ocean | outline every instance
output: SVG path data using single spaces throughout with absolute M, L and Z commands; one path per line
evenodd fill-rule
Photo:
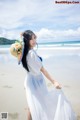
M 68 99 L 71 103 L 74 109 L 78 116 L 80 115 L 80 95 L 80 43 L 73 43 L 75 44 L 68 43 L 64 45 L 60 44 L 51 44 L 45 43 L 47 44 L 39 44 L 38 46 L 38 50 L 36 47 L 35 49 L 39 56 L 41 56 L 43 59 L 42 63 L 44 67 L 52 77 L 53 79 L 57 81 L 62 85 L 62 89 L 67 97 Z M 5 108 L 4 102 L 5 101 L 9 101 L 9 103 L 7 102 L 5 102 L 7 107 L 7 111 L 10 112 L 17 111 L 21 114 L 23 108 L 23 118 L 24 116 L 24 107 L 26 104 L 26 102 L 24 94 L 23 85 L 24 79 L 26 75 L 26 71 L 23 69 L 22 64 L 18 65 L 18 61 L 15 57 L 11 55 L 9 50 L 10 46 L 10 45 L 5 46 L 4 44 L 4 46 L 0 46 L 0 75 L 1 99 L 1 110 Z M 44 76 L 47 85 L 50 89 L 54 87 L 53 86 L 48 79 Z M 15 104 L 18 102 L 13 100 L 15 97 L 15 100 L 19 99 L 20 100 L 18 103 L 18 107 L 16 108 Z M 12 94 L 10 102 L 8 99 L 11 96 Z M 15 109 L 13 109 L 14 107 L 15 105 Z M 18 99 L 17 97 L 18 94 Z M 25 105 L 22 104 L 24 103 Z M 10 111 L 9 110 L 10 107 Z M 11 106 L 12 105 L 14 106 Z
M 79 42 L 75 42 L 71 43 L 73 42 L 69 43 L 71 42 L 63 43 L 64 42 L 60 43 L 61 42 L 55 43 L 47 43 L 43 44 L 45 43 L 38 44 L 38 48 L 36 47 L 34 48 L 39 55 L 44 59 L 48 59 L 52 57 L 56 57 L 54 58 L 59 57 L 69 57 L 74 56 L 74 58 L 77 57 L 79 58 L 80 56 L 80 42 L 78 41 Z M 6 62 L 4 63 L 8 62 L 12 62 L 16 61 L 16 58 L 11 55 L 9 50 L 10 46 L 11 45 L 0 45 L 0 62 Z

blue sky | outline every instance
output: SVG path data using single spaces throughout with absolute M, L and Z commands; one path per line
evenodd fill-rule
M 20 36 L 20 32 L 22 32 L 28 29 L 32 30 L 36 33 L 38 37 L 38 41 L 42 42 L 55 41 L 67 41 L 76 40 L 80 40 L 80 4 L 57 4 L 56 5 L 55 0 L 0 0 L 0 36 L 1 36 L 12 39 L 21 37 Z M 76 1 L 80 1 L 80 0 L 74 0 Z M 57 0 L 59 1 L 61 0 Z M 68 0 L 70 1 L 72 0 Z

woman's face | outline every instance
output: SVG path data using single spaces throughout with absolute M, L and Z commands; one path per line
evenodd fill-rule
M 30 41 L 30 48 L 31 48 L 35 47 L 36 43 L 36 36 L 33 35 L 31 40 Z

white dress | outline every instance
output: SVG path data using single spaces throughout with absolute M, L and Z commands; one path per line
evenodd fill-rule
M 56 89 L 56 88 L 50 91 L 48 89 L 46 85 L 45 80 L 41 72 L 40 71 L 41 67 L 43 66 L 42 63 L 37 54 L 32 48 L 31 50 L 29 50 L 27 57 L 28 66 L 30 71 L 27 75 L 24 82 L 24 85 L 26 89 L 26 94 L 28 105 L 29 108 L 31 113 L 32 119 L 33 120 L 76 120 L 75 114 L 72 109 L 70 104 L 63 93 L 61 89 Z

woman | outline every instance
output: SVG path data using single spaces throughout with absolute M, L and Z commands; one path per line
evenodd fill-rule
M 23 56 L 17 58 L 22 62 L 22 64 L 23 66 L 27 72 L 27 75 L 25 79 L 24 84 L 26 90 L 26 94 L 28 105 L 28 120 L 76 120 L 75 114 L 74 113 L 69 102 L 68 102 L 61 89 L 61 85 L 55 80 L 53 79 L 44 67 L 42 63 L 42 58 L 38 56 L 34 49 L 33 48 L 35 47 L 36 43 L 36 35 L 30 30 L 26 30 L 26 31 L 21 34 L 21 35 L 23 38 L 24 45 L 22 55 Z M 55 89 L 48 91 L 43 75 L 49 80 L 52 82 L 55 87 Z
M 44 80 L 42 76 L 41 72 L 54 84 L 57 89 L 60 89 L 61 87 L 59 83 L 57 81 L 53 80 L 53 79 L 49 74 L 45 68 L 43 67 L 40 57 L 38 56 L 37 55 L 33 49 L 35 47 L 36 43 L 36 36 L 32 31 L 28 30 L 26 31 L 22 34 L 24 43 L 24 51 L 23 55 L 22 60 L 23 67 L 27 70 L 28 74 L 28 75 L 25 81 L 26 83 L 25 82 L 26 90 L 27 94 L 29 94 L 27 89 L 30 89 L 30 92 L 34 90 L 34 93 L 36 96 L 35 91 L 36 93 L 36 88 L 34 87 L 39 87 L 37 82 L 39 81 L 40 83 L 41 81 L 44 82 Z M 29 109 L 28 110 L 28 120 L 32 119 L 29 117 L 31 117 Z M 43 93 L 43 89 L 39 88 L 40 89 L 39 92 L 42 91 Z M 34 81 L 36 83 L 33 83 L 33 81 L 30 81 L 33 79 Z M 45 86 L 46 88 L 45 84 L 43 84 L 43 88 Z M 47 88 L 44 89 L 47 91 Z M 28 82 L 32 82 L 32 83 L 28 83 Z M 32 88 L 33 87 L 35 88 Z
M 61 85 L 50 76 L 50 75 L 44 67 L 42 63 L 42 59 L 37 54 L 34 50 L 33 48 L 35 47 L 36 43 L 36 36 L 32 31 L 28 30 L 27 30 L 21 35 L 23 36 L 24 48 L 22 59 L 22 64 L 24 68 L 25 68 L 27 72 L 27 76 L 25 80 L 26 96 L 27 96 L 28 106 L 28 120 L 31 120 L 32 117 L 32 120 L 76 120 L 75 115 L 69 103 L 66 99 L 61 90 L 57 90 L 60 89 L 61 89 Z M 49 92 L 46 86 L 45 80 L 44 79 L 42 73 L 44 74 L 46 78 L 52 82 L 57 89 L 52 90 L 54 91 Z

